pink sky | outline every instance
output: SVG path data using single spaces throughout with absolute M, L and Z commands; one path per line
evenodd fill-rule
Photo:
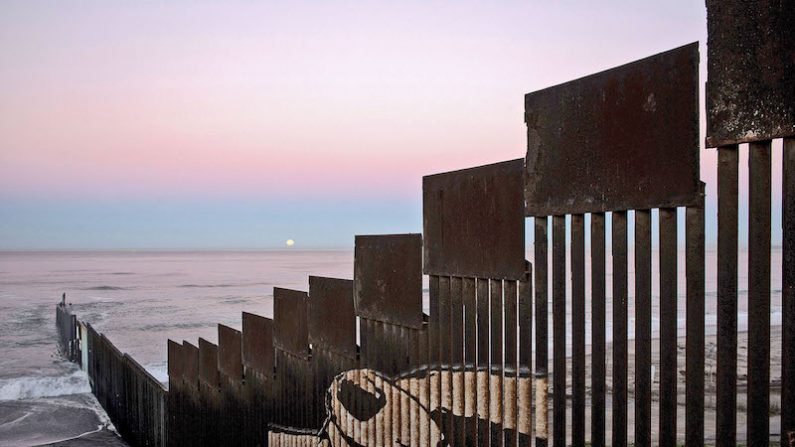
M 182 197 L 222 196 L 270 197 L 326 195 L 418 196 L 421 175 L 523 156 L 525 144 L 522 104 L 524 93 L 704 38 L 704 6 L 699 2 L 575 2 L 459 3 L 421 2 L 393 4 L 372 2 L 350 3 L 241 2 L 237 3 L 88 2 L 79 4 L 11 1 L 0 4 L 0 187 L 5 197 L 138 198 L 159 195 Z
M 349 245 L 355 232 L 420 231 L 421 176 L 520 157 L 525 153 L 524 94 L 699 40 L 704 84 L 706 21 L 704 3 L 696 1 L 421 2 L 49 2 L 8 0 L 0 3 L 0 218 L 0 248 L 66 246 L 124 247 L 126 238 L 106 236 L 131 233 L 130 245 L 145 246 L 157 236 L 156 246 L 200 246 L 211 236 L 245 232 L 228 222 L 250 222 L 250 234 L 274 234 L 268 238 L 218 239 L 218 246 L 280 245 L 286 237 L 316 240 L 319 245 Z M 702 179 L 707 182 L 707 232 L 713 231 L 716 151 L 702 151 Z M 176 215 L 182 219 L 172 233 L 192 235 L 177 241 L 161 237 Z M 208 228 L 181 229 L 210 215 L 219 217 Z M 328 228 L 313 228 L 321 201 Z M 774 183 L 780 178 L 780 151 L 773 150 Z M 741 204 L 746 188 L 747 165 L 741 161 Z M 776 227 L 780 197 L 775 192 L 773 220 Z M 289 232 L 300 221 L 305 235 Z M 123 210 L 135 210 L 137 227 Z

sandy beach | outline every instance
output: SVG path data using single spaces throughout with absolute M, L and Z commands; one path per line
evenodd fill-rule
M 717 361 L 717 338 L 713 335 L 705 337 L 705 442 L 714 444 L 716 392 L 715 384 Z M 778 441 L 780 420 L 781 355 L 782 335 L 781 326 L 771 326 L 771 346 L 770 375 L 771 381 L 770 412 L 770 432 L 772 441 Z M 745 424 L 746 420 L 748 332 L 739 332 L 738 337 L 737 422 L 737 442 L 744 442 L 746 435 Z M 677 439 L 684 442 L 685 400 L 685 372 L 686 368 L 685 349 L 685 337 L 679 337 L 677 345 L 678 377 Z M 652 386 L 653 400 L 652 407 L 652 439 L 654 443 L 658 436 L 659 394 L 659 339 L 652 339 L 652 352 L 653 377 Z M 628 347 L 628 388 L 629 406 L 628 413 L 629 427 L 634 426 L 634 380 L 635 346 L 634 340 L 629 340 Z M 609 343 L 607 349 L 607 419 L 607 439 L 610 439 L 612 368 L 611 369 L 612 347 Z M 591 386 L 591 355 L 586 357 L 586 433 L 590 433 L 590 419 L 589 410 Z M 567 380 L 567 396 L 571 399 L 571 375 Z M 634 433 L 630 427 L 629 434 L 629 442 L 633 441 Z M 569 359 L 567 369 L 571 372 L 571 357 Z M 571 421 L 571 410 L 566 417 Z

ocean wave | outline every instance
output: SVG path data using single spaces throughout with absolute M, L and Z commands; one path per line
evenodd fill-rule
M 143 325 L 139 326 L 142 331 L 151 332 L 157 332 L 170 330 L 177 329 L 191 329 L 200 328 L 211 327 L 215 325 L 215 323 L 205 322 L 187 322 L 177 323 L 169 322 L 160 323 Z
M 144 368 L 158 381 L 163 384 L 167 384 L 169 379 L 168 376 L 167 361 L 162 362 L 157 363 L 144 365 Z
M 83 371 L 77 370 L 70 374 L 59 376 L 27 376 L 5 379 L 0 379 L 0 401 L 8 401 L 60 396 L 88 393 L 91 391 L 87 375 Z
M 116 286 L 102 285 L 103 286 L 98 286 L 90 287 L 82 289 L 80 290 L 91 291 L 106 291 L 127 290 L 132 290 L 129 288 Z
M 269 285 L 269 283 L 261 283 L 246 283 L 230 284 L 226 283 L 216 284 L 183 284 L 176 287 L 180 288 L 218 288 L 241 287 L 251 287 L 258 286 Z

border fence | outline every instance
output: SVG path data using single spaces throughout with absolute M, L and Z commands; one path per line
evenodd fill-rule
M 524 99 L 528 146 L 525 158 L 428 176 L 423 179 L 423 234 L 356 236 L 353 280 L 309 276 L 308 292 L 274 288 L 274 319 L 243 313 L 241 331 L 218 325 L 218 344 L 168 341 L 168 390 L 88 324 L 78 321 L 64 302 L 56 310 L 59 339 L 64 355 L 87 368 L 94 393 L 124 437 L 134 445 L 355 446 L 584 446 L 769 445 L 795 445 L 795 59 L 795 2 L 708 2 L 707 147 L 718 149 L 716 368 L 706 366 L 707 337 L 705 331 L 706 284 L 705 184 L 700 181 L 698 43 L 693 43 L 593 75 L 527 94 Z M 771 263 L 771 154 L 775 139 L 783 139 L 782 265 Z M 748 144 L 749 184 L 748 271 L 739 272 L 738 173 L 740 145 Z M 781 340 L 771 337 L 771 269 L 782 269 Z M 748 274 L 748 328 L 745 354 L 738 347 L 738 276 Z M 526 260 L 526 218 L 532 218 L 532 251 Z M 684 290 L 685 329 L 680 329 L 679 290 Z M 428 314 L 423 312 L 423 274 L 428 276 Z M 738 357 L 747 355 L 747 372 L 738 374 Z M 771 369 L 771 359 L 780 357 L 781 371 Z M 771 390 L 779 396 L 778 415 L 771 400 Z

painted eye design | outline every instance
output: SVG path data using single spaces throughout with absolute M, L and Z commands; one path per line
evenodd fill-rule
M 368 391 L 351 381 L 345 379 L 340 382 L 337 392 L 338 401 L 343 405 L 347 412 L 360 421 L 365 421 L 369 420 L 379 413 L 386 404 L 386 399 L 383 390 L 379 388 L 375 387 L 375 394 Z

